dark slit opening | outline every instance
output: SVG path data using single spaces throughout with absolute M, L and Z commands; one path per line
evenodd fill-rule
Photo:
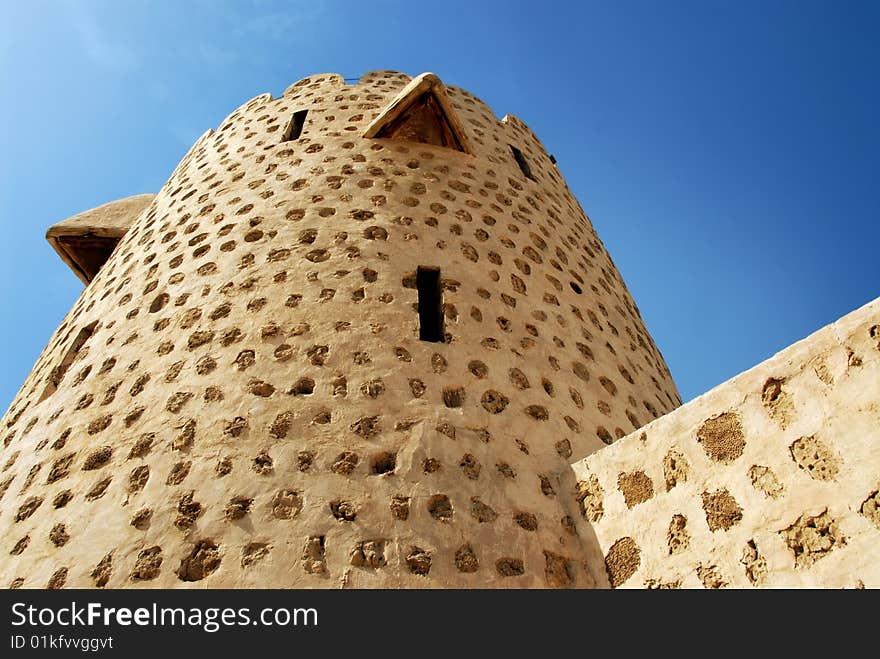
M 45 388 L 38 403 L 50 396 L 56 391 L 67 371 L 81 350 L 91 337 L 96 329 L 98 322 L 96 321 L 81 329 L 59 363 L 50 374 Z
M 536 180 L 532 172 L 529 164 L 524 155 L 517 147 L 510 145 L 511 150 L 518 165 L 524 175 L 531 180 L 535 181 Z
M 442 293 L 440 283 L 440 272 L 439 268 L 419 266 L 417 272 L 418 305 L 420 329 L 420 340 L 434 342 L 443 342 L 444 336 L 442 302 Z
M 289 124 L 282 137 L 282 141 L 286 141 L 295 140 L 299 138 L 302 132 L 308 110 L 302 110 L 295 112 Z

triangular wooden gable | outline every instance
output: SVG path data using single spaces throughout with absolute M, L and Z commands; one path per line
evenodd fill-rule
M 472 153 L 467 137 L 439 78 L 432 73 L 424 73 L 411 81 L 389 104 L 369 126 L 363 136 L 370 138 L 386 138 L 409 141 L 447 148 L 470 154 Z

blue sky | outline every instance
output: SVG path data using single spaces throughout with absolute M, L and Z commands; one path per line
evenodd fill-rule
M 312 73 L 337 72 L 351 78 L 373 69 L 395 69 L 414 75 L 429 70 L 485 99 L 499 117 L 511 112 L 527 122 L 549 149 L 613 257 L 687 401 L 880 295 L 880 186 L 877 182 L 880 2 L 757 2 L 499 2 L 191 1 L 0 0 L 4 19 L 0 24 L 0 295 L 4 322 L 0 323 L 0 407 L 5 409 L 82 286 L 43 239 L 48 225 L 106 201 L 159 189 L 194 140 L 241 104 L 264 91 L 279 95 L 289 84 Z

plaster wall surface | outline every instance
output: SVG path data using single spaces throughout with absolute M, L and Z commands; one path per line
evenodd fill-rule
M 879 298 L 612 445 L 574 464 L 568 489 L 581 516 L 593 524 L 612 586 L 705 588 L 734 587 L 830 588 L 880 587 L 880 322 Z

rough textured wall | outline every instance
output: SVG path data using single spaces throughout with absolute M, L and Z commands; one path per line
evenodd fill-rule
M 250 587 L 583 587 L 605 582 L 586 566 L 595 549 L 584 521 L 566 516 L 556 475 L 560 469 L 680 404 L 676 389 L 613 263 L 540 142 L 515 116 L 498 121 L 485 105 L 463 90 L 448 88 L 475 155 L 412 142 L 361 137 L 366 127 L 409 81 L 408 75 L 375 71 L 349 87 L 337 74 L 314 75 L 290 87 L 280 99 L 259 95 L 201 137 L 65 318 L 1 423 L 3 446 L 0 480 L 0 582 L 23 587 Z M 441 267 L 446 341 L 420 342 L 415 277 L 418 266 Z M 300 137 L 285 142 L 292 115 L 308 109 Z M 522 150 L 534 180 L 525 177 L 509 146 Z
M 574 465 L 578 508 L 593 523 L 612 585 L 630 587 L 880 587 L 880 305 L 879 298 L 613 445 Z

